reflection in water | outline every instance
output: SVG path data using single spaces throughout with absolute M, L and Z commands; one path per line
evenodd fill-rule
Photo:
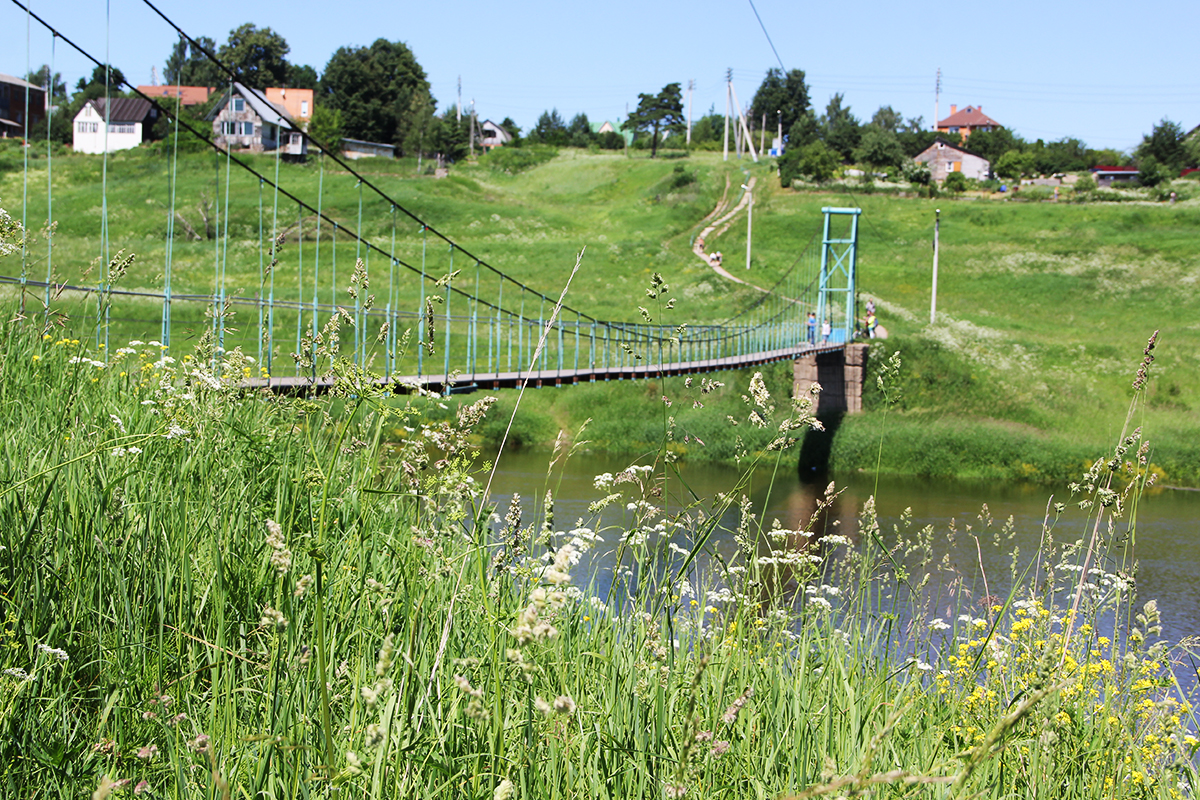
M 749 475 L 744 490 L 765 530 L 777 519 L 780 527 L 795 531 L 808 526 L 819 536 L 841 534 L 858 547 L 858 518 L 868 498 L 874 496 L 881 537 L 890 548 L 900 536 L 913 540 L 924 527 L 933 525 L 931 569 L 926 614 L 945 617 L 961 602 L 978 608 L 986 594 L 1005 597 L 1011 586 L 1015 563 L 1018 576 L 1038 550 L 1048 513 L 1056 541 L 1071 542 L 1090 535 L 1087 515 L 1072 504 L 1064 489 L 1051 499 L 1051 488 L 892 478 L 878 480 L 862 475 L 834 475 L 839 494 L 818 514 L 818 502 L 827 486 L 798 482 L 794 463 L 788 462 L 772 484 L 770 470 Z M 1200 633 L 1200 585 L 1194 579 L 1200 568 L 1200 493 L 1160 491 L 1140 501 L 1134 537 L 1139 603 L 1155 597 L 1163 616 L 1164 636 L 1172 641 Z M 604 495 L 592 485 L 596 474 L 625 470 L 631 459 L 589 454 L 578 456 L 548 474 L 546 453 L 504 453 L 493 485 L 492 500 L 503 514 L 514 491 L 521 495 L 526 520 L 533 519 L 535 500 L 553 490 L 557 528 L 569 531 L 580 518 L 605 540 L 575 574 L 590 570 L 595 591 L 607 593 L 619 540 L 634 514 L 619 504 L 604 510 L 602 524 L 596 524 L 586 506 Z M 713 498 L 736 487 L 741 473 L 729 468 L 702 464 L 681 464 L 679 477 L 669 475 L 658 503 L 671 515 L 692 507 L 698 498 L 706 511 L 714 507 Z M 737 505 L 735 501 L 719 522 L 697 566 L 700 571 L 718 572 L 736 556 Z M 1055 522 L 1051 502 L 1067 502 L 1067 511 Z M 1113 554 L 1099 566 L 1115 572 L 1119 554 Z M 1004 529 L 1011 516 L 1011 531 Z M 685 549 L 692 543 L 676 542 Z

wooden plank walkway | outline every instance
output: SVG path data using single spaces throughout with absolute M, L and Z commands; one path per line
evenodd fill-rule
M 403 375 L 377 379 L 378 386 L 389 386 L 397 393 L 408 393 L 419 387 L 442 394 L 462 393 L 520 387 L 525 379 L 530 389 L 614 380 L 641 380 L 669 376 L 704 373 L 750 367 L 799 357 L 803 355 L 843 350 L 844 344 L 831 344 L 817 345 L 804 344 L 794 347 L 705 360 L 605 368 L 598 366 L 576 369 L 535 370 L 528 372 L 480 372 L 459 374 L 455 383 L 447 385 L 446 374 Z M 334 383 L 333 379 L 322 377 L 275 377 L 267 379 L 253 379 L 243 382 L 244 388 L 265 389 L 282 394 L 303 395 L 320 394 L 328 391 Z

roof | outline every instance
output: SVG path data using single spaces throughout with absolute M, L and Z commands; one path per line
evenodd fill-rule
M 199 104 L 207 101 L 211 93 L 215 90 L 208 87 L 198 86 L 156 85 L 142 85 L 137 87 L 138 91 L 150 97 L 165 97 L 173 99 L 178 96 L 183 106 Z
M 938 122 L 936 127 L 967 127 L 990 126 L 1003 127 L 1000 123 L 984 114 L 980 107 L 968 106 L 963 109 Z
M 1137 172 L 1139 168 L 1135 166 L 1118 166 L 1098 165 L 1091 168 L 1092 172 Z
M 918 158 L 936 147 L 939 143 L 943 145 L 959 152 L 979 158 L 990 164 L 990 160 L 981 154 L 967 149 L 959 145 L 955 145 L 939 136 L 915 158 Z
M 114 98 L 110 109 L 107 113 L 108 122 L 140 122 L 150 115 L 152 108 L 151 102 L 141 98 Z M 106 98 L 97 98 L 88 101 L 85 106 L 92 105 L 101 117 L 106 117 Z
M 252 90 L 240 83 L 235 81 L 233 85 L 233 92 L 244 98 L 254 112 L 267 124 L 278 125 L 286 128 L 298 130 L 298 126 L 283 107 L 266 101 L 262 93 Z M 222 100 L 211 111 L 208 118 L 213 120 L 231 99 L 228 90 Z
M 395 149 L 395 144 L 372 142 L 344 137 L 341 140 L 342 142 L 356 145 L 380 148 Z
M 0 73 L 0 83 L 6 83 L 15 85 L 33 90 L 44 91 L 44 87 L 38 86 L 20 78 L 6 74 Z

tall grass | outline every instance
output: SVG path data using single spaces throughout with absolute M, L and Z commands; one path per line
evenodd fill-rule
M 108 796 L 115 790 L 156 797 L 673 797 L 880 796 L 1171 797 L 1193 792 L 1196 719 L 1172 669 L 1177 650 L 1159 641 L 1156 606 L 1136 606 L 1125 549 L 1135 535 L 1137 493 L 1149 479 L 1140 432 L 1129 432 L 1079 482 L 1085 520 L 1050 509 L 1038 553 L 1014 555 L 1010 575 L 957 574 L 936 558 L 935 537 L 974 537 L 978 547 L 1005 547 L 1011 526 L 982 514 L 975 530 L 881 530 L 868 502 L 855 530 L 839 530 L 823 513 L 838 492 L 832 485 L 814 515 L 792 528 L 757 517 L 740 484 L 711 499 L 664 491 L 666 472 L 687 476 L 667 445 L 676 433 L 668 417 L 657 453 L 616 474 L 599 475 L 588 519 L 556 517 L 553 486 L 531 520 L 480 495 L 484 465 L 468 442 L 494 408 L 486 397 L 439 421 L 378 394 L 370 377 L 326 347 L 317 357 L 340 381 L 330 400 L 295 400 L 248 392 L 209 371 L 212 343 L 174 362 L 155 346 L 135 342 L 99 359 L 88 336 L 47 333 L 17 320 L 0 335 L 0 670 L 0 794 L 11 798 Z M 772 440 L 747 460 L 790 473 L 793 441 L 812 420 L 810 402 L 773 399 L 757 375 L 745 391 L 739 423 L 772 432 Z M 582 558 L 596 548 L 615 553 L 611 586 L 581 572 Z M 722 519 L 735 510 L 737 552 L 723 554 L 708 546 Z M 234 350 L 218 375 L 241 376 L 247 362 Z M 674 403 L 702 397 L 704 385 L 671 390 Z M 568 436 L 552 458 L 578 457 Z M 385 442 L 384 429 L 405 432 L 398 442 Z

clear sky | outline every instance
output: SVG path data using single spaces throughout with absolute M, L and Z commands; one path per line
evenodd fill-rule
M 933 121 L 935 72 L 942 68 L 941 117 L 948 116 L 950 104 L 982 106 L 986 114 L 1028 139 L 1082 138 L 1091 147 L 1131 148 L 1164 116 L 1190 129 L 1200 124 L 1200 50 L 1186 37 L 1200 19 L 1196 0 L 1163 0 L 1139 9 L 1115 0 L 1014 0 L 1008 3 L 901 3 L 873 0 L 856 3 L 801 3 L 794 0 L 753 0 L 779 55 L 777 59 L 748 0 L 551 2 L 547 0 L 406 2 L 363 0 L 253 4 L 232 0 L 155 0 L 156 4 L 190 34 L 225 41 L 230 30 L 245 21 L 277 30 L 291 44 L 290 60 L 322 69 L 333 51 L 344 45 L 365 45 L 380 37 L 407 42 L 426 72 L 442 109 L 455 102 L 459 75 L 465 104 L 474 99 L 481 119 L 510 117 L 527 130 L 542 111 L 555 106 L 566 120 L 582 110 L 594 121 L 622 119 L 640 92 L 656 92 L 668 83 L 694 80 L 693 115 L 724 108 L 725 70 L 731 67 L 738 98 L 747 105 L 769 66 L 804 69 L 818 113 L 836 91 L 864 122 L 881 105 Z M 31 9 L 102 61 L 108 47 L 112 62 L 134 83 L 150 83 L 152 65 L 161 70 L 176 35 L 142 0 L 29 0 Z M 34 20 L 27 45 L 25 12 L 9 0 L 0 0 L 0 72 L 19 75 L 51 60 L 51 36 Z M 54 65 L 71 86 L 92 67 L 60 41 Z

